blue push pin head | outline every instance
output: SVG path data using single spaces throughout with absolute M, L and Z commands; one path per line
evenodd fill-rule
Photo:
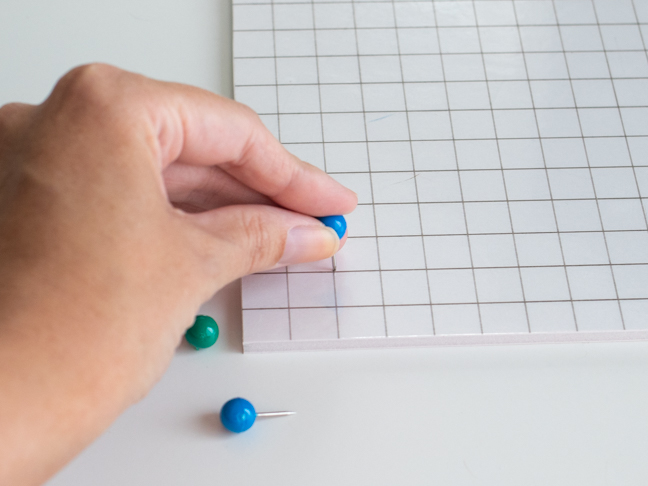
M 257 417 L 269 417 L 291 415 L 296 412 L 271 412 L 257 413 L 254 407 L 249 401 L 242 398 L 234 398 L 225 403 L 222 408 L 220 414 L 221 421 L 224 427 L 232 432 L 239 433 L 243 432 L 252 427 Z
M 331 215 L 333 216 L 318 217 L 317 219 L 321 222 L 326 226 L 332 228 L 337 234 L 340 239 L 342 239 L 346 233 L 347 225 L 345 218 L 341 215 Z
M 220 412 L 220 418 L 225 428 L 233 432 L 238 433 L 246 431 L 254 424 L 257 415 L 254 406 L 248 401 L 242 398 L 234 398 L 225 403 Z

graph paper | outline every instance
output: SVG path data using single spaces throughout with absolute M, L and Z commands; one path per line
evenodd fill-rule
M 287 149 L 358 193 L 360 206 L 347 217 L 349 239 L 337 258 L 336 273 L 328 260 L 249 276 L 242 280 L 244 351 L 263 351 L 373 347 L 647 339 L 648 331 L 648 0 L 296 1 L 233 0 L 235 99 L 252 106 Z

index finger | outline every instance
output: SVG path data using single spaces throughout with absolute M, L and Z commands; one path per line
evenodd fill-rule
M 315 216 L 350 213 L 357 204 L 357 194 L 338 183 L 323 171 L 302 161 L 288 152 L 263 124 L 258 115 L 244 105 L 197 88 L 170 83 L 155 82 L 158 89 L 165 94 L 162 98 L 170 101 L 164 104 L 152 103 L 149 108 L 157 130 L 163 167 L 175 162 L 194 165 L 217 165 L 241 182 L 274 200 L 277 204 L 294 211 Z

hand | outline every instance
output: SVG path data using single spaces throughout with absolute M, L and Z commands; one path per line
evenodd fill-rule
M 148 391 L 166 368 L 185 330 L 191 325 L 199 306 L 226 284 L 246 274 L 285 264 L 323 259 L 332 256 L 342 244 L 335 234 L 311 216 L 351 213 L 357 202 L 356 196 L 321 171 L 291 155 L 276 141 L 250 109 L 232 101 L 189 86 L 158 82 L 101 64 L 77 68 L 61 79 L 50 96 L 41 106 L 7 105 L 0 110 L 0 458 L 0 484 L 38 484 L 52 474 L 109 425 L 118 414 Z

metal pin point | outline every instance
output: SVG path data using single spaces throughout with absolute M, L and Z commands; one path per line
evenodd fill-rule
M 332 262 L 332 271 L 335 272 L 337 268 L 336 257 L 334 254 L 331 258 Z
M 290 411 L 279 411 L 275 412 L 265 412 L 257 413 L 256 416 L 258 418 L 276 417 L 293 415 L 297 413 L 296 412 Z

